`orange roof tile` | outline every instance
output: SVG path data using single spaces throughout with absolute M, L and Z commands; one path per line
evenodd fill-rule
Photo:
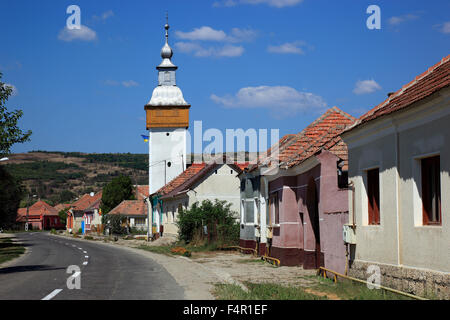
M 73 209 L 73 210 L 78 211 L 85 210 L 89 208 L 94 206 L 95 204 L 99 204 L 102 196 L 102 191 L 99 192 L 93 196 L 89 195 L 91 194 L 86 194 L 84 195 L 78 200 L 71 205 Z
M 421 100 L 450 85 L 450 55 L 448 55 L 439 62 L 418 76 L 413 80 L 391 95 L 383 102 L 372 109 L 360 117 L 358 121 L 351 127 L 345 131 L 349 131 L 362 124 L 385 115 L 404 109 Z
M 222 163 L 212 162 L 210 163 L 195 163 L 190 166 L 182 173 L 160 189 L 155 193 L 163 197 L 177 194 L 179 192 L 183 192 L 191 186 L 197 181 L 205 175 L 213 170 Z M 243 168 L 247 167 L 248 163 L 237 163 L 227 164 L 225 160 L 224 163 L 235 169 L 238 173 L 242 172 Z M 226 160 L 226 157 L 223 159 Z
M 43 201 L 38 201 L 28 208 L 28 215 L 31 216 L 58 216 L 58 211 L 53 207 Z M 27 208 L 19 208 L 18 211 L 17 216 L 17 220 L 19 220 L 24 217 L 26 216 Z
M 117 206 L 111 210 L 108 214 L 116 215 L 135 216 L 147 216 L 147 207 L 143 200 L 124 200 Z
M 280 139 L 279 143 L 267 151 L 268 156 L 260 158 L 257 165 L 249 166 L 250 171 L 255 169 L 261 165 L 270 165 L 273 161 L 277 161 L 284 167 L 291 167 L 299 164 L 318 152 L 324 148 L 337 152 L 338 157 L 342 152 L 342 144 L 339 135 L 346 127 L 354 123 L 357 119 L 336 107 L 332 107 L 321 116 L 299 133 L 287 135 Z M 331 148 L 337 144 L 341 145 L 341 149 Z M 348 159 L 345 155 L 343 160 Z
M 157 191 L 156 193 L 160 195 L 165 195 L 171 192 L 176 188 L 180 186 L 187 181 L 193 177 L 206 167 L 207 163 L 195 163 L 190 166 L 183 172 L 164 186 Z
M 139 200 L 143 200 L 149 196 L 149 185 L 137 185 L 136 188 L 136 198 Z

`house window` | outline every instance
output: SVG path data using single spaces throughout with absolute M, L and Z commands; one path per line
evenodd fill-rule
M 379 182 L 379 170 L 377 167 L 376 169 L 368 170 L 367 173 L 367 183 L 368 189 L 367 187 L 368 205 L 368 221 L 369 225 L 380 225 L 380 212 L 379 207 L 380 209 L 379 202 L 380 195 Z
M 245 219 L 245 223 L 254 223 L 254 201 L 252 200 L 246 200 L 244 204 Z
M 135 218 L 135 225 L 145 225 L 145 218 Z
M 270 198 L 269 200 L 269 204 L 271 212 L 270 216 L 270 222 L 274 222 L 272 223 L 276 225 L 279 224 L 279 204 L 278 193 L 274 193 Z
M 422 188 L 423 219 L 423 225 L 441 225 L 441 202 L 440 179 L 440 156 L 435 156 L 433 157 L 425 158 L 421 160 Z

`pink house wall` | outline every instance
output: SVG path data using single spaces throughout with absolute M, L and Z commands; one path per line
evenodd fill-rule
M 345 272 L 345 245 L 342 238 L 342 232 L 343 224 L 347 222 L 348 212 L 348 190 L 338 189 L 337 178 L 337 157 L 328 151 L 324 151 L 317 156 L 320 164 L 308 171 L 297 176 L 287 177 L 281 177 L 269 184 L 269 193 L 277 190 L 280 203 L 280 227 L 274 229 L 272 242 L 271 255 L 282 260 L 283 265 L 303 265 L 308 268 L 314 267 L 316 241 L 308 207 L 308 185 L 314 181 L 318 200 L 319 226 L 320 233 L 321 265 L 339 272 Z

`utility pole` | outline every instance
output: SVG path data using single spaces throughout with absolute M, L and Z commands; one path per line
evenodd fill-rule
M 29 219 L 29 205 L 30 195 L 28 191 L 27 196 L 27 203 L 26 220 L 25 231 L 28 231 L 29 227 L 28 229 Z M 35 195 L 31 196 L 33 197 L 33 198 L 37 196 Z

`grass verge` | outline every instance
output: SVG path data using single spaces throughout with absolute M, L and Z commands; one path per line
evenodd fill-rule
M 297 288 L 292 286 L 288 287 L 272 283 L 268 283 L 258 284 L 245 282 L 246 287 L 248 288 L 248 292 L 244 291 L 240 286 L 231 284 L 216 284 L 213 293 L 217 299 L 222 300 L 323 300 L 327 298 L 319 296 L 307 292 L 301 288 Z
M 11 260 L 18 257 L 25 252 L 25 248 L 19 244 L 13 242 L 11 238 L 7 237 L 8 238 L 0 238 L 0 264 Z
M 265 283 L 259 284 L 246 282 L 245 284 L 249 290 L 248 292 L 244 291 L 240 286 L 228 284 L 216 284 L 213 293 L 217 299 L 222 300 L 411 300 L 411 298 L 401 295 L 380 289 L 370 289 L 366 286 L 362 284 L 348 281 L 341 281 L 335 284 L 332 280 L 323 278 L 316 276 L 311 276 L 307 278 L 316 282 L 307 287 L 301 286 L 285 286 L 273 283 Z

